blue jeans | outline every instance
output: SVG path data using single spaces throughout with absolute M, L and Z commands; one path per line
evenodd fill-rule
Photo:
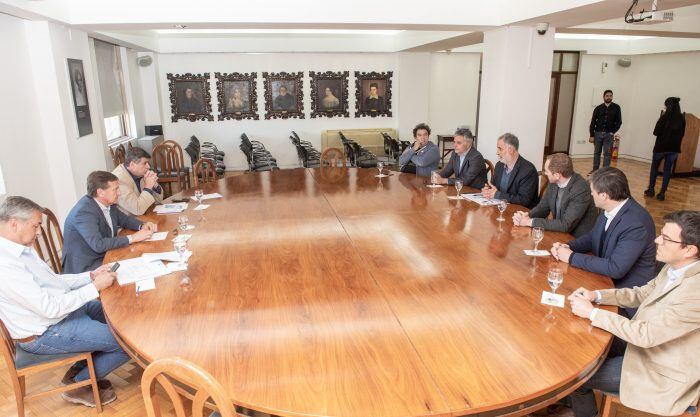
M 106 322 L 101 302 L 93 300 L 70 314 L 60 322 L 51 326 L 40 336 L 28 343 L 21 343 L 20 347 L 28 352 L 36 354 L 59 354 L 79 352 L 93 352 L 93 361 L 97 378 L 102 378 L 129 360 L 129 356 L 123 351 L 114 338 Z M 89 372 L 86 366 L 75 376 L 75 381 L 81 381 L 89 379 Z
M 593 171 L 597 170 L 600 166 L 600 157 L 601 151 L 604 152 L 604 156 L 603 167 L 611 166 L 610 165 L 612 153 L 612 147 L 614 136 L 612 133 L 600 132 L 594 132 L 594 152 Z
M 573 413 L 575 417 L 594 417 L 598 412 L 593 391 L 595 389 L 610 393 L 615 393 L 619 392 L 621 375 L 621 371 L 623 360 L 623 356 L 616 356 L 618 357 L 607 358 L 595 374 L 587 381 L 570 395 Z
M 666 190 L 670 181 L 674 165 L 677 159 L 679 154 L 675 152 L 661 152 L 659 153 L 653 153 L 653 157 L 650 170 L 649 189 L 654 189 L 658 173 L 658 167 L 662 159 L 664 160 L 663 178 L 662 183 L 661 190 Z

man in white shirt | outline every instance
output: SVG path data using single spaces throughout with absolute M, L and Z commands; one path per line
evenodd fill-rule
M 41 207 L 30 200 L 20 196 L 8 196 L 0 204 L 0 276 L 2 280 L 0 287 L 0 318 L 21 349 L 34 354 L 56 354 L 78 352 L 93 352 L 94 367 L 99 381 L 101 399 L 103 404 L 114 401 L 116 396 L 108 381 L 101 379 L 130 359 L 116 342 L 106 323 L 101 303 L 97 300 L 99 292 L 112 284 L 116 275 L 106 265 L 93 271 L 72 275 L 56 275 L 48 265 L 42 261 L 32 246 L 36 238 L 41 232 Z M 90 385 L 63 393 L 64 400 L 93 407 L 95 403 Z M 64 378 L 64 382 L 81 381 L 89 378 L 88 369 L 76 363 L 74 375 Z
M 592 389 L 599 389 L 609 393 L 619 392 L 621 401 L 626 406 L 653 414 L 666 415 L 679 415 L 692 406 L 696 406 L 700 395 L 700 362 L 696 359 L 700 348 L 700 264 L 699 260 L 700 237 L 700 211 L 680 211 L 664 216 L 666 223 L 656 240 L 656 259 L 667 264 L 656 277 L 644 286 L 596 291 L 580 288 L 569 296 L 572 312 L 580 317 L 591 320 L 592 325 L 607 331 L 628 342 L 624 357 L 608 357 L 599 370 L 571 396 L 575 417 L 594 417 L 597 412 Z M 624 307 L 638 307 L 637 313 L 630 319 L 613 312 L 593 307 L 593 302 Z

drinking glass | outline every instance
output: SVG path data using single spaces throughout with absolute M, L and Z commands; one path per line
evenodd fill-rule
M 174 249 L 178 254 L 180 261 L 180 265 L 184 266 L 185 270 L 182 277 L 181 276 L 180 284 L 182 287 L 186 287 L 190 285 L 191 281 L 189 277 L 187 272 L 188 264 L 188 259 L 186 259 L 185 255 L 187 251 L 187 241 L 183 240 L 176 240 L 174 243 Z
M 196 189 L 194 193 L 195 198 L 199 204 L 202 204 L 203 197 L 204 195 L 202 190 L 200 189 Z
M 431 182 L 432 186 L 436 186 L 437 184 L 437 179 L 439 175 L 439 171 L 435 170 L 431 172 Z
M 382 171 L 384 167 L 384 165 L 382 161 L 378 161 L 377 164 L 377 168 L 379 172 L 378 175 L 378 177 L 382 177 Z
M 183 214 L 178 217 L 178 223 L 180 228 L 183 232 L 188 230 L 188 220 L 189 220 L 187 216 Z
M 548 277 L 547 278 L 553 294 L 556 294 L 556 291 L 562 283 L 564 278 L 563 271 L 559 268 L 551 268 L 548 273 Z
M 463 180 L 459 179 L 456 179 L 454 183 L 455 187 L 457 191 L 457 197 L 460 197 L 461 195 L 461 190 L 463 187 Z
M 508 204 L 506 200 L 499 200 L 499 203 L 497 204 L 497 208 L 499 212 L 499 216 L 496 220 L 500 222 L 502 222 L 506 219 L 503 216 L 503 214 L 506 209 Z
M 537 251 L 538 247 L 538 244 L 543 240 L 544 236 L 544 229 L 541 227 L 535 227 L 532 229 L 532 233 L 531 237 L 534 243 L 534 251 Z

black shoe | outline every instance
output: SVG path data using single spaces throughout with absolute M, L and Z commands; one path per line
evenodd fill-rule
M 655 193 L 654 189 L 652 188 L 648 188 L 648 189 L 644 191 L 644 195 L 648 197 L 654 197 Z
M 665 191 L 663 190 L 661 190 L 659 194 L 656 196 L 657 200 L 662 201 L 666 200 L 665 199 Z

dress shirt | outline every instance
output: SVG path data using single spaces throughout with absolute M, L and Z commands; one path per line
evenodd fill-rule
M 605 231 L 607 231 L 610 224 L 614 218 L 624 205 L 629 199 L 625 199 L 616 207 L 609 212 L 607 211 L 604 212 L 604 216 L 606 217 Z
M 110 211 L 110 207 L 108 206 L 103 205 L 100 201 L 95 198 L 94 201 L 96 202 L 103 213 L 107 222 L 109 226 L 112 231 L 112 236 L 115 236 L 115 232 L 111 217 Z M 129 235 L 127 237 L 130 245 L 132 242 L 132 237 L 133 236 Z
M 568 185 L 571 179 L 571 177 L 569 177 L 563 184 L 561 183 L 557 183 L 558 187 L 561 189 L 566 188 Z
M 594 132 L 602 132 L 612 134 L 617 132 L 620 128 L 622 123 L 621 118 L 621 109 L 619 105 L 613 102 L 608 105 L 602 103 L 595 108 L 594 110 L 589 128 L 589 133 L 590 137 L 594 137 Z
M 0 317 L 7 328 L 12 338 L 19 339 L 43 334 L 48 327 L 61 321 L 69 314 L 100 295 L 97 289 L 91 282 L 90 273 L 57 275 L 38 255 L 34 249 L 0 237 L 0 274 L 2 281 L 0 288 Z
M 466 158 L 467 152 L 468 154 L 469 148 L 467 151 L 461 154 L 458 154 L 459 158 L 459 168 L 457 173 L 456 174 L 457 177 L 459 177 L 459 173 L 460 173 L 463 166 L 464 162 Z

